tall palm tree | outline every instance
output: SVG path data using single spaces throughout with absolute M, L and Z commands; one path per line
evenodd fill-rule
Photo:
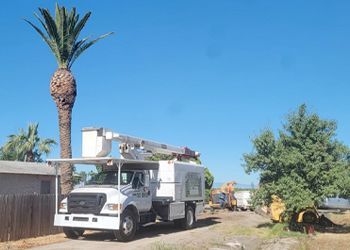
M 71 122 L 72 112 L 77 92 L 75 79 L 70 69 L 77 58 L 87 49 L 98 41 L 113 33 L 111 32 L 103 35 L 97 38 L 92 40 L 88 37 L 79 40 L 80 33 L 89 19 L 91 12 L 86 13 L 80 20 L 75 8 L 69 11 L 64 7 L 61 7 L 56 3 L 55 18 L 51 15 L 48 9 L 39 8 L 40 16 L 34 12 L 36 18 L 42 26 L 42 30 L 28 20 L 24 20 L 28 23 L 37 31 L 52 51 L 58 63 L 58 68 L 53 75 L 50 82 L 50 92 L 52 97 L 56 104 L 58 110 L 58 114 L 60 138 L 60 145 L 61 149 L 60 156 L 63 158 L 72 158 L 71 143 Z M 61 187 L 64 194 L 68 193 L 72 188 L 72 166 L 69 164 L 63 164 L 61 167 Z
M 1 152 L 3 160 L 12 160 L 34 162 L 42 162 L 42 157 L 41 159 L 42 154 L 48 155 L 51 151 L 52 146 L 57 144 L 53 139 L 40 138 L 38 134 L 38 123 L 35 124 L 29 124 L 27 131 L 20 129 L 19 134 L 13 134 L 8 136 L 8 140 L 5 144 L 1 149 Z

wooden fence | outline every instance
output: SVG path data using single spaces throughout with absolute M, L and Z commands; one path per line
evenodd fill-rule
M 55 209 L 55 195 L 50 194 L 46 195 L 24 194 L 17 194 L 15 195 L 0 195 L 0 242 L 5 241 L 17 240 L 30 237 L 34 237 L 59 233 L 63 229 L 53 226 Z

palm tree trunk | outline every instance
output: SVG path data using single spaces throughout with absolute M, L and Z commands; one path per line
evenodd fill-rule
M 59 128 L 60 136 L 60 146 L 61 150 L 60 154 L 61 158 L 72 158 L 71 141 L 71 124 L 72 108 L 68 109 L 58 109 Z M 73 188 L 72 173 L 72 165 L 68 163 L 62 163 L 61 166 L 61 188 L 62 194 L 66 194 L 70 192 Z
M 58 111 L 59 126 L 60 138 L 60 146 L 61 150 L 60 154 L 61 158 L 72 158 L 71 141 L 71 117 L 77 91 L 76 90 L 76 83 L 73 75 L 69 69 L 63 68 L 58 68 L 55 72 L 51 79 L 50 86 L 50 92 L 52 97 L 56 104 Z M 61 164 L 61 190 L 63 194 L 67 194 L 71 191 L 73 187 L 72 174 L 72 168 L 71 164 L 63 163 L 65 164 Z
M 34 162 L 34 153 L 31 151 L 30 151 L 26 153 L 25 157 L 25 161 L 28 162 Z

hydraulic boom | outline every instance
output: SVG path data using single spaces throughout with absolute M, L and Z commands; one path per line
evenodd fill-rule
M 120 134 L 104 128 L 85 128 L 82 130 L 83 134 L 83 157 L 103 157 L 109 155 L 112 149 L 112 141 L 116 141 L 119 142 L 119 151 L 123 159 L 133 159 L 142 160 L 157 153 L 168 155 L 173 155 L 176 159 L 185 158 L 196 158 L 200 156 L 199 152 L 194 151 L 186 147 L 179 147 L 167 144 L 157 142 L 136 137 Z

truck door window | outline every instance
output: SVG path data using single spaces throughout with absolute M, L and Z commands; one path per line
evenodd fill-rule
M 135 188 L 139 188 L 144 186 L 144 174 L 141 172 L 136 172 L 133 180 L 133 187 Z

